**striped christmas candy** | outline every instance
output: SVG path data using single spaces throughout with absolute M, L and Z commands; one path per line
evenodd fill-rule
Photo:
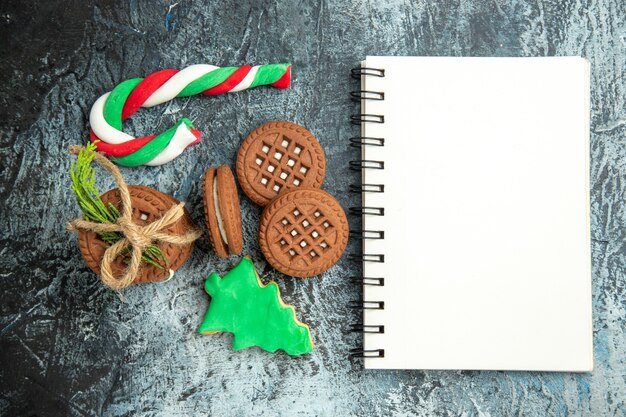
M 212 95 L 234 92 L 265 85 L 281 88 L 289 88 L 292 68 L 289 64 L 273 64 L 254 66 L 228 67 L 217 67 L 212 65 L 200 64 L 190 66 L 181 70 L 167 69 L 156 72 L 145 77 L 126 80 L 115 87 L 112 91 L 101 96 L 93 105 L 90 113 L 91 139 L 96 145 L 99 151 L 105 154 L 118 164 L 126 166 L 150 165 L 154 166 L 167 163 L 182 153 L 185 148 L 200 141 L 201 134 L 186 117 L 161 134 L 136 138 L 122 131 L 122 122 L 142 107 L 149 108 L 176 98 L 199 94 Z

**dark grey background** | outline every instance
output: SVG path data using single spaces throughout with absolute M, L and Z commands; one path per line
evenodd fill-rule
M 0 1 L 0 147 L 2 180 L 0 184 L 0 416 L 126 416 L 264 415 L 609 416 L 626 416 L 625 255 L 626 112 L 625 108 L 626 32 L 625 6 L 622 0 L 531 1 L 355 1 L 213 2 L 181 0 L 165 23 L 169 2 L 149 0 L 87 2 L 79 0 Z M 160 132 L 185 115 L 204 133 L 203 141 L 166 166 L 123 170 L 129 183 L 149 185 L 187 202 L 197 224 L 203 224 L 200 181 L 206 167 L 233 162 L 241 139 L 255 127 L 271 119 L 287 119 L 304 125 L 319 138 L 329 158 L 325 187 L 346 207 L 359 204 L 359 197 L 347 193 L 348 185 L 359 178 L 346 167 L 355 152 L 346 145 L 356 130 L 347 119 L 357 108 L 347 97 L 356 84 L 348 73 L 366 54 L 484 56 L 584 55 L 592 62 L 591 197 L 595 371 L 591 374 L 500 372 L 365 372 L 345 359 L 349 348 L 360 344 L 360 336 L 345 334 L 346 327 L 358 317 L 345 305 L 361 291 L 346 279 L 359 270 L 345 259 L 321 277 L 305 280 L 284 278 L 266 265 L 255 239 L 260 209 L 243 196 L 245 252 L 253 258 L 264 279 L 277 278 L 286 302 L 296 304 L 299 316 L 310 325 L 317 346 L 313 354 L 296 359 L 255 349 L 232 353 L 230 335 L 200 336 L 196 332 L 209 300 L 202 290 L 203 280 L 212 270 L 224 274 L 237 259 L 220 260 L 212 254 L 205 235 L 186 264 L 169 283 L 137 286 L 124 291 L 124 302 L 103 287 L 79 256 L 75 237 L 65 231 L 65 222 L 79 213 L 69 188 L 67 147 L 86 140 L 88 111 L 96 98 L 122 81 L 168 67 L 181 68 L 194 63 L 229 65 L 292 62 L 294 78 L 291 90 L 260 89 L 223 96 L 179 99 L 134 115 L 124 128 L 135 135 Z M 102 174 L 101 190 L 112 187 L 111 179 Z M 351 242 L 347 251 L 358 252 L 358 242 Z

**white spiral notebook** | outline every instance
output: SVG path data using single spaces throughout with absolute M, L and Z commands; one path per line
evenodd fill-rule
M 589 62 L 578 57 L 512 58 L 368 57 L 353 73 L 361 77 L 361 114 L 353 118 L 361 124 L 361 137 L 352 140 L 361 146 L 361 159 L 352 165 L 362 169 L 363 207 L 360 211 L 363 223 L 363 322 L 354 328 L 364 331 L 363 355 L 365 368 L 588 371 L 593 369 L 589 192 Z

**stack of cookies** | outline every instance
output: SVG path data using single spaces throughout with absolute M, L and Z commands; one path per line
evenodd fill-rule
M 324 272 L 337 262 L 343 253 L 348 242 L 348 222 L 344 211 L 335 198 L 320 188 L 325 176 L 326 163 L 323 149 L 315 137 L 304 127 L 286 121 L 273 121 L 258 127 L 243 142 L 239 150 L 237 160 L 237 175 L 243 191 L 252 201 L 264 207 L 259 228 L 259 242 L 264 255 L 272 266 L 285 274 L 298 277 L 310 277 Z M 234 178 L 226 165 L 215 170 L 209 169 L 205 177 L 205 211 L 210 237 L 218 255 L 239 254 L 241 250 L 241 216 Z

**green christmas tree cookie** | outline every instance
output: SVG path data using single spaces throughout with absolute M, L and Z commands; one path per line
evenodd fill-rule
M 205 289 L 211 297 L 209 308 L 199 329 L 201 334 L 210 334 L 220 332 L 229 332 L 234 334 L 233 346 L 234 350 L 257 346 L 271 353 L 281 348 L 290 355 L 295 356 L 311 352 L 313 348 L 313 343 L 308 326 L 297 320 L 294 307 L 283 303 L 277 284 L 273 281 L 264 286 L 257 275 L 252 262 L 249 258 L 243 258 L 241 262 L 222 278 L 213 272 L 206 280 Z

